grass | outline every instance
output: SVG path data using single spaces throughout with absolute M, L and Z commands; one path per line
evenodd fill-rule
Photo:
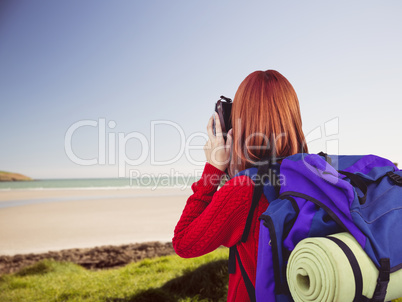
M 0 302 L 27 301 L 94 301 L 117 302 L 140 302 L 151 301 L 155 302 L 170 301 L 226 301 L 227 286 L 228 282 L 227 261 L 228 254 L 227 249 L 221 248 L 200 258 L 188 259 L 182 259 L 175 255 L 145 260 L 116 269 L 94 271 L 90 271 L 78 265 L 67 262 L 58 262 L 51 260 L 43 260 L 14 274 L 0 276 Z M 402 302 L 402 298 L 393 301 Z
M 90 271 L 78 265 L 67 262 L 58 262 L 50 260 L 44 260 L 21 270 L 18 273 L 0 276 L 0 300 L 9 302 L 18 301 L 103 301 L 111 302 L 172 301 L 226 301 L 226 296 L 228 279 L 227 266 L 228 250 L 221 248 L 200 258 L 188 259 L 183 259 L 175 255 L 145 260 L 117 269 L 94 271 Z

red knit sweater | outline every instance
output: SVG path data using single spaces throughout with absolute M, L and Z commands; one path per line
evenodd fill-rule
M 207 163 L 200 180 L 192 185 L 193 194 L 188 199 L 180 219 L 174 231 L 173 246 L 179 256 L 187 258 L 200 256 L 210 252 L 222 245 L 228 247 L 236 245 L 242 262 L 251 280 L 255 284 L 259 231 L 259 223 L 258 218 L 267 208 L 268 202 L 263 194 L 255 212 L 248 239 L 246 243 L 241 243 L 240 241 L 251 204 L 254 184 L 248 176 L 241 176 L 231 179 L 217 191 L 220 179 L 225 173 Z M 231 274 L 229 278 L 228 301 L 249 301 L 247 291 L 237 262 L 235 274 Z

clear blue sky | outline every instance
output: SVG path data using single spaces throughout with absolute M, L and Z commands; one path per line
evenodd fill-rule
M 402 2 L 398 1 L 185 1 L 99 1 L 3 0 L 0 5 L 0 170 L 19 172 L 37 178 L 117 177 L 119 153 L 123 146 L 113 142 L 113 137 L 126 136 L 124 155 L 133 160 L 145 158 L 143 164 L 136 166 L 125 165 L 124 173 L 133 168 L 145 173 L 180 171 L 191 173 L 202 168 L 201 164 L 192 164 L 182 151 L 180 133 L 172 124 L 179 125 L 187 142 L 191 135 L 205 131 L 206 124 L 213 111 L 214 103 L 221 94 L 232 97 L 241 81 L 254 70 L 276 69 L 289 79 L 298 94 L 302 112 L 304 130 L 312 152 L 326 151 L 344 154 L 375 154 L 390 158 L 402 165 L 401 115 L 402 109 Z M 71 142 L 73 154 L 83 159 L 99 159 L 98 132 L 102 118 L 107 123 L 114 120 L 115 127 L 105 127 L 105 162 L 85 167 L 75 163 L 65 153 L 65 137 L 69 127 L 81 121 L 97 122 L 98 127 L 84 126 L 74 131 Z M 151 154 L 157 162 L 179 157 L 177 162 L 162 166 L 151 165 Z M 193 160 L 203 161 L 203 151 L 189 151 Z M 150 141 L 153 121 L 171 121 L 156 125 L 153 146 Z M 203 139 L 199 134 L 190 144 L 203 146 Z M 146 137 L 148 146 L 142 146 L 138 137 Z M 130 133 L 138 138 L 128 139 Z

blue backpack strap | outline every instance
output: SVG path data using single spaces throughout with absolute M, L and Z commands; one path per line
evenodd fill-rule
M 346 176 L 350 179 L 352 185 L 360 190 L 363 194 L 363 196 L 358 196 L 360 204 L 362 205 L 366 202 L 367 196 L 367 191 L 368 189 L 366 183 L 356 174 L 349 172 L 348 172 L 341 170 L 336 170 L 340 173 Z M 321 152 L 317 154 L 324 158 L 327 163 L 331 165 L 332 164 L 332 160 L 330 156 L 329 157 L 327 153 Z
M 340 170 L 338 170 L 338 172 L 346 176 L 350 179 L 351 183 L 354 187 L 359 189 L 363 194 L 363 196 L 358 196 L 359 202 L 362 206 L 366 201 L 367 197 L 367 192 L 368 188 L 366 184 L 359 175 L 353 173 Z
M 250 231 L 251 225 L 255 210 L 261 197 L 263 193 L 263 187 L 262 176 L 266 174 L 270 167 L 270 162 L 259 165 L 258 169 L 256 174 L 247 175 L 251 178 L 255 180 L 255 185 L 251 204 L 249 212 L 247 218 L 244 230 L 241 238 L 241 242 L 246 242 Z M 236 265 L 236 259 L 235 255 L 237 250 L 235 245 L 230 248 L 229 261 L 229 273 L 234 273 Z M 252 176 L 256 176 L 255 178 Z
M 255 210 L 262 195 L 264 191 L 264 185 L 272 185 L 275 189 L 275 190 L 278 195 L 280 189 L 279 185 L 277 181 L 270 182 L 266 177 L 276 175 L 276 172 L 272 162 L 269 159 L 260 163 L 256 174 L 255 183 L 252 200 L 249 212 L 247 218 L 244 230 L 241 238 L 241 242 L 246 242 L 250 231 L 252 222 L 254 217 Z M 250 300 L 251 301 L 256 301 L 255 290 L 254 286 L 247 273 L 241 261 L 236 245 L 229 248 L 229 273 L 231 274 L 235 273 L 236 267 L 236 261 L 238 261 L 239 265 L 242 275 Z
M 255 181 L 255 185 L 253 193 L 252 201 L 251 205 L 246 222 L 242 237 L 241 238 L 241 242 L 246 242 L 249 234 L 254 215 L 255 210 L 261 197 L 263 193 L 263 189 L 265 182 L 265 177 L 272 171 L 271 166 L 271 161 L 267 161 L 261 163 L 258 168 L 257 175 Z

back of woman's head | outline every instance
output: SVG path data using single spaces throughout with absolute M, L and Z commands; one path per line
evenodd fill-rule
M 302 129 L 302 124 L 298 99 L 295 91 L 292 86 L 286 78 L 278 72 L 273 70 L 256 71 L 247 76 L 240 85 L 234 98 L 232 113 L 233 137 L 233 152 L 230 167 L 230 172 L 231 176 L 242 170 L 250 167 L 260 160 L 264 159 L 272 155 L 272 140 L 275 140 L 276 155 L 279 157 L 287 156 L 301 152 L 307 152 L 307 147 Z

